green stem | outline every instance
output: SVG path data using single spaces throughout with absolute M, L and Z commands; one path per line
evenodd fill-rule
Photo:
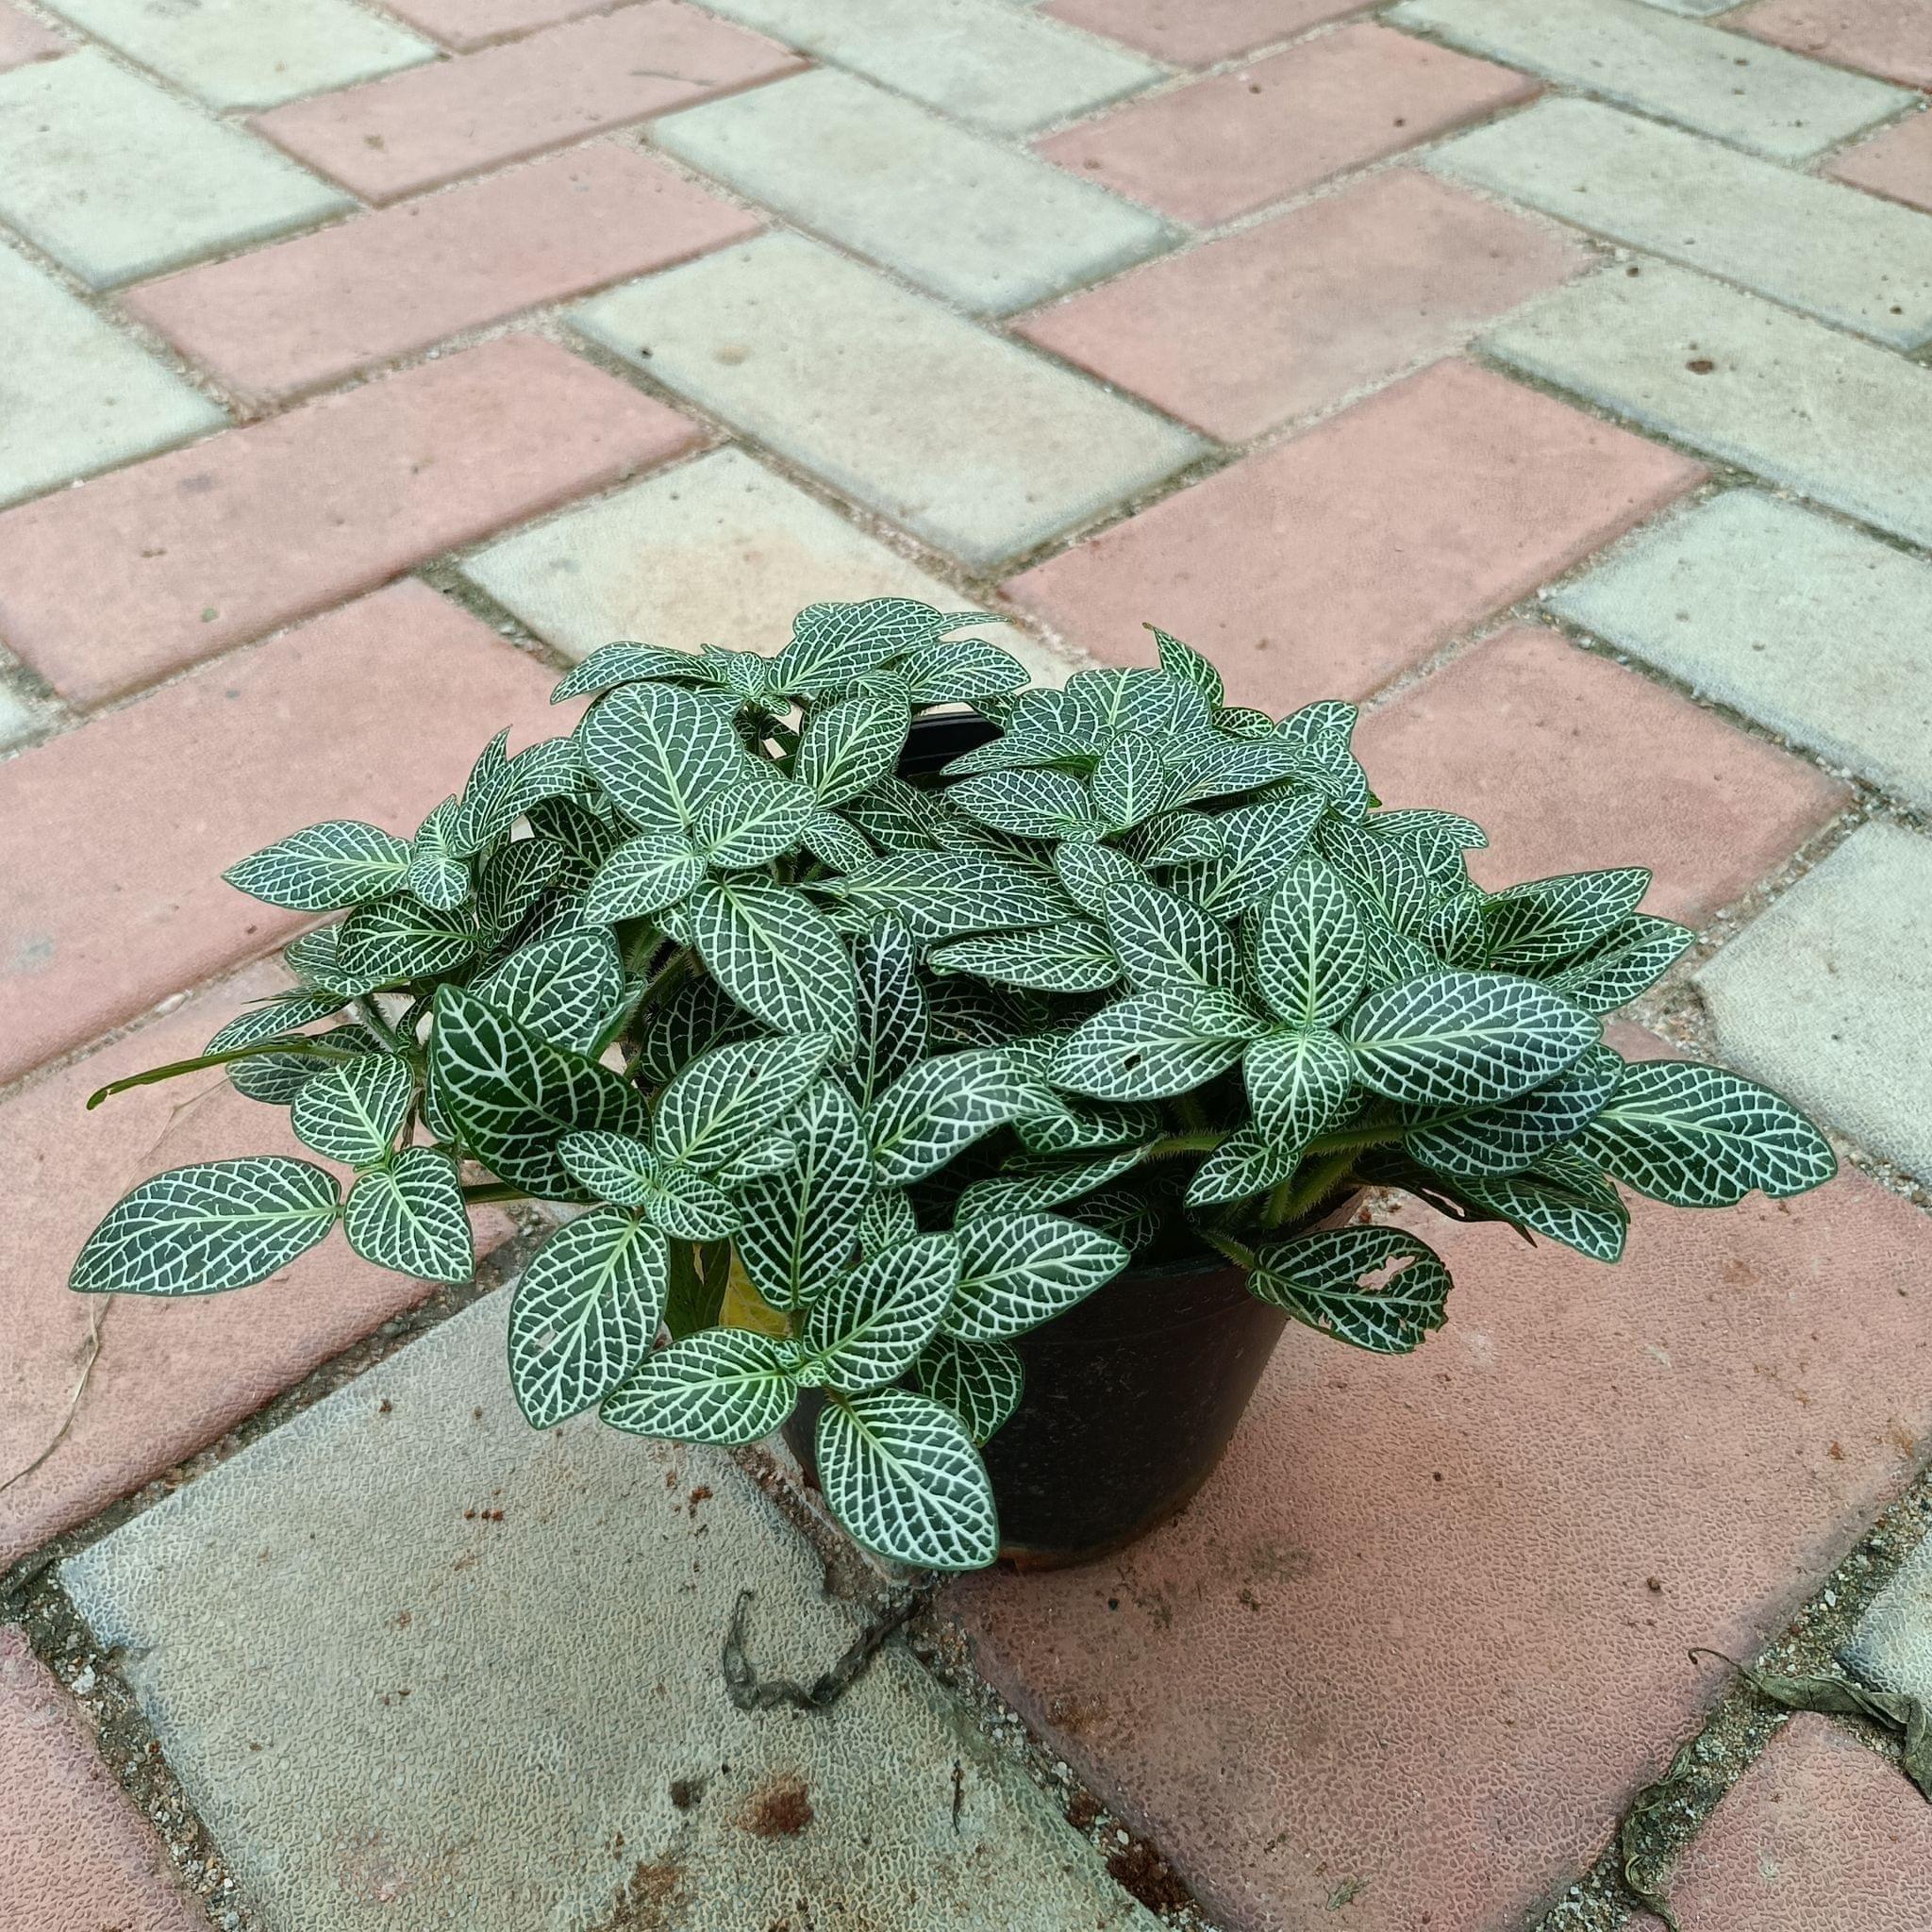
M 201 1056 L 154 1068 L 111 1082 L 91 1094 L 85 1106 L 91 1111 L 108 1097 L 132 1089 L 154 1084 L 204 1069 L 268 1055 L 292 1055 L 319 1058 L 333 1063 L 360 1058 L 358 1054 L 325 1045 L 321 1040 L 300 1035 L 269 1040 L 246 1046 Z
M 637 1013 L 654 998 L 687 974 L 696 962 L 691 948 L 678 949 L 665 964 L 624 1000 L 600 1030 L 590 1050 L 590 1058 L 598 1058 L 624 1032 Z
M 374 994 L 359 997 L 355 1003 L 357 1012 L 384 1043 L 393 1049 L 400 1049 L 405 1043 L 397 1031 L 385 1018 Z
M 1199 1231 L 1204 1239 L 1239 1266 L 1252 1271 L 1257 1265 L 1257 1257 L 1251 1248 L 1224 1234 L 1204 1228 Z
M 1263 1229 L 1272 1229 L 1298 1220 L 1343 1187 L 1353 1163 L 1353 1150 L 1343 1150 L 1327 1158 L 1302 1169 L 1270 1193 L 1260 1217 Z
M 1365 1147 L 1399 1141 L 1413 1130 L 1413 1124 L 1397 1122 L 1339 1130 L 1317 1137 L 1308 1143 L 1305 1153 L 1323 1153 L 1342 1150 L 1356 1151 Z
M 510 1184 L 503 1182 L 465 1184 L 461 1191 L 466 1205 L 473 1205 L 537 1199 L 541 1198 Z
M 1147 1160 L 1174 1158 L 1190 1154 L 1211 1152 L 1229 1137 L 1224 1130 L 1204 1127 L 1199 1129 L 1172 1136 L 1154 1143 L 1142 1150 L 1141 1158 Z

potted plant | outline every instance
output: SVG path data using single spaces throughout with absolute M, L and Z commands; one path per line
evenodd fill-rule
M 609 644 L 567 675 L 555 696 L 593 699 L 575 731 L 509 755 L 502 735 L 409 840 L 350 819 L 309 827 L 233 866 L 226 877 L 270 905 L 334 918 L 286 948 L 297 985 L 230 1021 L 198 1058 L 137 1079 L 221 1065 L 242 1094 L 290 1108 L 299 1141 L 353 1176 L 279 1154 L 195 1164 L 146 1180 L 106 1216 L 74 1266 L 75 1290 L 192 1296 L 258 1283 L 341 1226 L 369 1261 L 435 1282 L 471 1274 L 470 1204 L 527 1198 L 571 1210 L 530 1257 L 508 1303 L 508 1361 L 517 1401 L 539 1428 L 594 1407 L 617 1428 L 684 1441 L 744 1445 L 787 1424 L 836 1516 L 863 1547 L 914 1566 L 971 1569 L 1007 1553 L 1060 1561 L 1111 1548 L 1171 1510 L 1214 1465 L 1286 1319 L 1376 1352 L 1405 1354 L 1443 1323 L 1448 1272 L 1413 1232 L 1348 1216 L 1361 1189 L 1399 1188 L 1455 1218 L 1495 1220 L 1612 1262 L 1628 1223 L 1617 1187 L 1704 1208 L 1817 1187 L 1835 1170 L 1824 1137 L 1777 1095 L 1703 1063 L 1624 1060 L 1602 1041 L 1602 1018 L 1656 981 L 1691 935 L 1637 908 L 1649 874 L 1629 867 L 1481 891 L 1465 866 L 1483 831 L 1451 811 L 1380 808 L 1351 749 L 1352 706 L 1317 702 L 1280 721 L 1229 704 L 1208 661 L 1158 631 L 1158 668 L 1081 671 L 1062 690 L 1032 689 L 1009 654 L 948 634 L 986 620 L 889 598 L 810 607 L 777 654 Z

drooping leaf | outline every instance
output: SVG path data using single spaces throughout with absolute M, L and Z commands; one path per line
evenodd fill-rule
M 691 833 L 692 843 L 711 867 L 726 870 L 760 867 L 796 848 L 819 807 L 811 790 L 784 777 L 751 775 L 712 794 L 699 813 Z
M 1119 982 L 1122 967 L 1105 930 L 1088 920 L 1069 919 L 1050 927 L 952 941 L 933 949 L 926 961 L 931 971 L 941 974 L 965 974 L 998 983 L 1053 992 L 1069 992 L 1104 990 Z
M 1505 1101 L 1554 1078 L 1600 1039 L 1600 1023 L 1563 997 L 1527 980 L 1500 974 L 1450 972 L 1437 978 L 1408 982 L 1370 994 L 1342 1029 L 1354 1047 L 1360 1084 L 1407 1107 L 1459 1108 Z
M 1017 1352 L 1005 1342 L 974 1344 L 942 1333 L 930 1341 L 913 1367 L 916 1389 L 958 1415 L 974 1445 L 982 1446 L 1013 1413 L 1024 1390 L 1024 1367 Z
M 1203 1085 L 1239 1059 L 1244 1044 L 1269 1029 L 1234 998 L 1210 987 L 1168 985 L 1139 992 L 1110 1004 L 1082 1023 L 1058 1052 L 1051 1069 L 1052 1083 L 1074 1092 L 1109 1100 L 1135 1101 L 1169 1098 Z
M 872 1160 L 859 1113 L 850 1095 L 837 1082 L 825 1079 L 809 1091 L 787 1125 L 798 1150 L 796 1159 L 781 1171 L 741 1187 L 738 1197 L 743 1222 L 737 1251 L 747 1276 L 770 1305 L 785 1309 L 811 1301 L 843 1273 L 858 1247 L 861 1222 L 873 1190 Z
M 778 1031 L 828 1037 L 840 1050 L 849 1050 L 858 1038 L 858 989 L 852 963 L 837 932 L 800 891 L 754 878 L 735 877 L 703 883 L 688 901 L 692 940 L 707 968 L 734 1000 Z
M 1657 1060 L 1627 1064 L 1607 1102 L 1582 1133 L 1577 1148 L 1636 1191 L 1674 1206 L 1712 1208 L 1735 1205 L 1755 1189 L 1773 1198 L 1784 1198 L 1822 1185 L 1836 1174 L 1836 1158 L 1824 1135 L 1783 1097 L 1732 1073 L 1693 1062 Z
M 941 1324 L 945 1332 L 972 1343 L 1008 1340 L 1049 1321 L 1111 1280 L 1130 1260 L 1129 1249 L 1103 1232 L 1053 1213 L 997 1211 L 965 1221 L 956 1230 L 959 1260 L 958 1285 Z
M 1548 1148 L 1575 1137 L 1608 1099 L 1624 1064 L 1612 1050 L 1595 1045 L 1555 1078 L 1505 1104 L 1426 1117 L 1405 1139 L 1406 1149 L 1422 1164 L 1453 1178 L 1501 1176 L 1523 1172 Z
M 415 1077 L 408 1061 L 396 1055 L 367 1056 L 329 1068 L 304 1084 L 292 1106 L 291 1125 L 298 1139 L 322 1157 L 358 1169 L 375 1165 L 389 1154 L 408 1115 L 415 1090 Z
M 806 1357 L 800 1370 L 801 1379 L 854 1394 L 885 1386 L 905 1373 L 936 1332 L 960 1274 L 960 1252 L 951 1235 L 920 1235 L 864 1260 L 827 1284 L 810 1307 L 804 1334 Z
M 549 1041 L 469 992 L 446 985 L 438 991 L 428 1060 L 430 1090 L 437 1105 L 458 1129 L 464 1144 L 500 1178 L 541 1198 L 571 1198 L 575 1184 L 557 1154 L 557 1139 L 571 1129 L 604 1129 L 633 1134 L 645 1132 L 649 1118 L 642 1097 L 631 1084 L 607 1067 Z
M 658 1333 L 668 1283 L 668 1255 L 663 1235 L 636 1217 L 616 1208 L 599 1207 L 565 1223 L 536 1251 L 517 1286 L 510 1306 L 508 1338 L 510 1378 L 520 1406 L 533 1427 L 547 1428 L 598 1403 L 630 1374 L 648 1353 Z
M 469 991 L 555 1045 L 584 1054 L 590 1052 L 603 1024 L 624 994 L 624 974 L 617 948 L 608 932 L 597 926 L 584 926 L 530 943 L 470 984 Z
M 439 1148 L 408 1147 L 396 1152 L 386 1164 L 358 1175 L 342 1212 L 345 1233 L 353 1251 L 375 1265 L 426 1281 L 462 1283 L 471 1280 L 475 1267 L 472 1231 L 455 1161 Z
M 1344 1117 L 1354 1096 L 1354 1058 L 1346 1041 L 1330 1028 L 1317 1024 L 1274 1032 L 1246 1047 L 1242 1067 L 1256 1130 L 1264 1142 L 1299 1149 Z
M 309 1163 L 287 1157 L 258 1156 L 188 1165 L 146 1180 L 116 1205 L 91 1235 L 73 1266 L 69 1286 L 77 1292 L 135 1293 L 175 1297 L 216 1292 L 251 1285 L 274 1275 L 325 1237 L 340 1211 L 335 1177 Z
M 1630 867 L 1564 875 L 1518 885 L 1489 895 L 1483 908 L 1489 938 L 1489 963 L 1494 970 L 1533 974 L 1547 973 L 1598 944 L 1631 914 L 1650 884 L 1651 874 L 1644 868 Z
M 819 1420 L 815 1445 L 820 1482 L 828 1505 L 855 1541 L 878 1555 L 923 1568 L 954 1571 L 984 1567 L 998 1552 L 997 1516 L 990 1479 L 965 1424 L 953 1410 L 931 1397 L 900 1389 L 887 1389 L 827 1404 Z
M 331 821 L 293 834 L 225 869 L 223 877 L 240 890 L 266 903 L 296 911 L 321 911 L 353 907 L 401 891 L 409 870 L 412 856 L 408 842 L 375 826 L 357 821 Z
M 1408 1354 L 1445 1321 L 1445 1302 L 1451 1284 L 1447 1268 L 1426 1244 L 1405 1230 L 1384 1226 L 1351 1226 L 1315 1232 L 1263 1248 L 1250 1275 L 1251 1291 L 1307 1325 L 1373 1353 Z
M 708 798 L 758 770 L 736 734 L 731 702 L 668 684 L 627 684 L 597 701 L 579 724 L 577 738 L 586 769 L 633 822 L 641 828 L 691 829 Z
M 341 926 L 337 948 L 338 965 L 357 981 L 383 985 L 437 976 L 459 971 L 482 949 L 482 935 L 473 917 L 463 912 L 429 908 L 411 896 L 398 895 L 360 906 Z
M 1152 884 L 1136 882 L 1118 885 L 1107 897 L 1104 918 L 1107 934 L 1129 986 L 1137 991 L 1171 987 L 1207 987 L 1235 992 L 1241 984 L 1241 964 L 1234 940 L 1224 927 L 1189 902 Z
M 892 772 L 906 741 L 909 724 L 908 707 L 881 697 L 849 697 L 812 711 L 801 732 L 792 775 L 809 788 L 824 807 L 839 806 L 871 790 Z
M 689 1334 L 645 1358 L 604 1402 L 600 1413 L 605 1422 L 626 1432 L 671 1441 L 739 1446 L 759 1440 L 779 1428 L 795 1405 L 798 1388 L 777 1341 L 745 1329 L 711 1327 Z
M 956 849 L 933 852 L 888 852 L 865 867 L 841 877 L 819 881 L 814 889 L 868 916 L 890 916 L 901 922 L 916 939 L 927 942 L 961 935 L 1047 924 L 1066 915 L 1071 908 L 1049 879 L 1008 859 L 981 851 Z
M 1547 1158 L 1521 1174 L 1480 1179 L 1457 1179 L 1456 1188 L 1469 1202 L 1523 1228 L 1569 1246 L 1590 1257 L 1614 1263 L 1622 1256 L 1629 1221 L 1628 1210 L 1601 1171 L 1559 1149 L 1560 1160 Z
M 1338 873 L 1322 858 L 1305 853 L 1285 869 L 1278 886 L 1260 908 L 1254 928 L 1253 961 L 1257 987 L 1269 1007 L 1283 1020 L 1301 1026 L 1332 1025 L 1355 1007 L 1367 971 L 1367 945 L 1354 896 Z
M 1635 912 L 1610 932 L 1599 946 L 1546 982 L 1590 1012 L 1607 1013 L 1627 1005 L 1648 991 L 1692 943 L 1695 935 L 1687 928 L 1663 919 Z
M 688 896 L 706 876 L 706 863 L 692 849 L 688 836 L 680 829 L 662 827 L 645 831 L 617 846 L 601 863 L 586 891 L 581 909 L 586 920 L 606 924 L 652 914 Z
M 824 1063 L 829 1043 L 816 1036 L 778 1036 L 743 1041 L 708 1050 L 689 1063 L 672 1079 L 658 1102 L 652 1141 L 659 1154 L 706 1173 L 715 1173 L 760 1141 L 798 1104 Z
M 915 1063 L 873 1102 L 865 1118 L 879 1185 L 899 1188 L 933 1173 L 984 1135 L 1043 1107 L 1041 1079 L 1026 1064 L 1002 1047 L 970 1048 Z

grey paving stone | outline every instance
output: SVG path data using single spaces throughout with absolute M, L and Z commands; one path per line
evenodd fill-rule
M 1107 191 L 848 75 L 821 69 L 658 120 L 652 132 L 658 145 L 746 195 L 977 313 L 1008 314 L 1158 253 L 1179 240 L 1178 230 Z
M 765 31 L 800 49 L 871 77 L 969 123 L 999 132 L 1024 133 L 1079 114 L 1151 84 L 1166 71 L 1140 56 L 1002 0 L 702 0 L 708 10 Z
M 60 285 L 8 248 L 0 250 L 0 506 L 222 426 L 227 419 L 216 406 L 123 335 Z
M 1677 17 L 1637 0 L 1407 0 L 1385 17 L 1394 25 L 1427 29 L 1449 42 L 1782 160 L 1803 160 L 1906 108 L 1916 98 L 1907 91 L 1733 35 L 1700 21 Z
M 572 311 L 578 326 L 654 376 L 948 553 L 989 569 L 1174 473 L 1207 447 L 1195 436 L 812 242 L 777 232 L 625 286 Z
M 896 1645 L 829 1715 L 738 1713 L 725 1697 L 718 1655 L 739 1590 L 752 1589 L 751 1652 L 761 1668 L 810 1678 L 852 1636 L 805 1543 L 724 1456 L 641 1442 L 586 1417 L 543 1435 L 529 1430 L 509 1397 L 503 1359 L 506 1294 L 499 1291 L 68 1562 L 61 1574 L 100 1638 L 125 1649 L 124 1669 L 167 1755 L 242 1886 L 276 1932 L 578 1932 L 586 1926 L 758 1932 L 775 1924 L 917 1932 L 1001 1924 L 1024 1932 L 1154 1928 L 1020 1774 L 1000 1762 L 920 1667 Z
M 194 258 L 276 234 L 355 204 L 252 136 L 203 115 L 91 48 L 0 75 L 0 217 L 93 287 L 104 288 L 144 277 Z
M 1926 1537 L 1869 1605 L 1841 1657 L 1854 1673 L 1874 1688 L 1917 1697 L 1932 1710 L 1932 1536 Z
M 0 752 L 13 746 L 41 727 L 43 721 L 39 711 L 7 685 L 0 682 Z M 8 668 L 14 661 L 0 655 L 0 669 Z
M 1829 518 L 1754 491 L 1730 491 L 1675 518 L 1549 599 L 1550 609 L 1924 809 L 1932 812 L 1932 566 Z
M 1635 275 L 1614 265 L 1513 315 L 1484 339 L 1484 346 L 1502 360 L 1618 411 L 1637 422 L 1915 541 L 1932 545 L 1932 370 L 1681 268 L 1645 264 Z
M 1744 285 L 1777 300 L 1905 349 L 1932 338 L 1932 216 L 1591 102 L 1557 97 L 1454 141 L 1428 158 L 1433 170 L 1551 213 L 1604 236 Z
M 774 651 L 789 641 L 793 615 L 809 603 L 898 594 L 951 609 L 971 608 L 965 597 L 739 450 L 727 447 L 640 481 L 602 500 L 491 543 L 462 563 L 461 573 L 544 639 L 576 659 L 613 639 L 637 639 L 694 652 L 706 643 Z M 1026 662 L 1037 682 L 1061 684 L 1074 667 L 1012 626 L 990 624 L 982 634 Z
M 434 43 L 345 0 L 47 0 L 64 17 L 219 108 L 258 108 L 355 83 L 437 58 Z
M 1695 974 L 1715 1025 L 1721 1058 L 1788 1095 L 1821 1119 L 1918 1176 L 1932 1178 L 1932 1113 L 1924 1103 L 1932 1085 L 1932 841 L 1892 824 L 1864 824 Z

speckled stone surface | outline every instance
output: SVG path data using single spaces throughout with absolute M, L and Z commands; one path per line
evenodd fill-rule
M 1870 1604 L 1843 1654 L 1844 1661 L 1860 1676 L 1877 1688 L 1916 1696 L 1932 1710 L 1932 1536 L 1922 1542 Z

